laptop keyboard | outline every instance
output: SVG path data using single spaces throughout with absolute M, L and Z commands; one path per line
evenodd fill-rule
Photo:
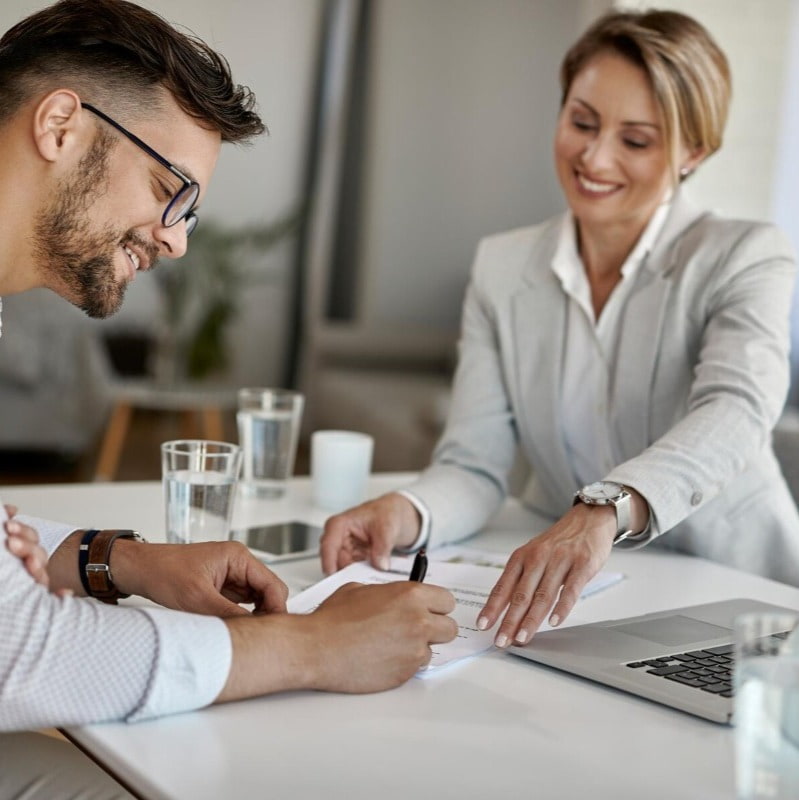
M 710 693 L 729 698 L 734 696 L 733 678 L 734 660 L 734 644 L 726 644 L 720 646 L 674 654 L 646 660 L 629 662 L 625 666 L 635 669 L 649 668 L 644 671 L 650 674 Z M 772 634 L 777 638 L 784 639 L 789 632 Z

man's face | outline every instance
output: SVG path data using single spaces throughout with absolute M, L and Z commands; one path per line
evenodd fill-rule
M 178 259 L 186 250 L 185 221 L 166 229 L 161 222 L 164 209 L 181 184 L 167 169 L 104 122 L 94 123 L 97 131 L 91 146 L 67 177 L 58 184 L 52 199 L 37 215 L 35 227 L 36 259 L 48 286 L 93 317 L 107 317 L 120 309 L 126 288 L 138 271 L 152 269 L 160 255 Z M 204 129 L 179 109 L 170 98 L 161 111 L 131 129 L 144 141 L 200 184 L 202 191 L 206 188 L 214 168 L 220 145 L 219 134 Z

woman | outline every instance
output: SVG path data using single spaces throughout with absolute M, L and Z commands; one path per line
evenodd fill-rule
M 495 644 L 526 643 L 546 617 L 555 626 L 568 615 L 586 582 L 604 565 L 612 547 L 640 547 L 663 536 L 664 544 L 799 585 L 799 518 L 771 448 L 770 433 L 780 413 L 788 388 L 788 319 L 794 272 L 793 256 L 783 236 L 770 225 L 725 219 L 691 206 L 679 185 L 720 146 L 731 89 L 726 59 L 702 25 L 678 12 L 612 12 L 595 23 L 567 53 L 561 71 L 563 98 L 554 141 L 555 166 L 570 211 L 543 224 L 490 237 L 479 246 L 463 312 L 462 337 L 449 420 L 431 465 L 406 492 L 390 494 L 328 520 L 322 544 L 323 564 L 327 572 L 362 557 L 381 565 L 392 549 L 441 544 L 476 531 L 501 504 L 517 445 L 533 470 L 524 503 L 543 517 L 541 533 L 513 553 L 477 623 L 489 629 L 505 611 Z

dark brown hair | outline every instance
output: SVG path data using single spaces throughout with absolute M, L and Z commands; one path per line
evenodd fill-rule
M 562 103 L 565 101 L 575 76 L 598 54 L 610 51 L 622 56 L 644 70 L 648 77 L 664 121 L 665 135 L 671 154 L 672 167 L 676 170 L 676 157 L 681 139 L 689 148 L 702 148 L 708 157 L 721 146 L 731 93 L 730 71 L 726 57 L 705 28 L 691 17 L 674 11 L 650 10 L 611 12 L 599 18 L 568 51 L 561 66 Z
M 224 142 L 241 142 L 261 133 L 266 128 L 255 110 L 255 97 L 247 87 L 234 84 L 227 60 L 192 34 L 177 29 L 160 16 L 126 0 L 61 0 L 15 24 L 0 40 L 0 126 L 32 98 L 57 88 L 73 88 L 84 99 L 124 118 L 143 114 L 158 103 L 162 88 L 170 92 L 181 109 L 203 126 L 220 133 Z

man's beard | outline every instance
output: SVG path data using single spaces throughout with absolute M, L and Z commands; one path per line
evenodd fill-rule
M 104 318 L 118 311 L 122 304 L 127 284 L 116 279 L 115 257 L 123 242 L 134 242 L 151 254 L 152 246 L 148 247 L 134 231 L 125 232 L 113 229 L 110 224 L 98 231 L 92 227 L 89 209 L 107 191 L 109 152 L 114 141 L 110 135 L 99 132 L 92 147 L 79 163 L 74 176 L 62 183 L 51 203 L 37 214 L 34 232 L 37 267 L 51 288 L 94 318 Z

